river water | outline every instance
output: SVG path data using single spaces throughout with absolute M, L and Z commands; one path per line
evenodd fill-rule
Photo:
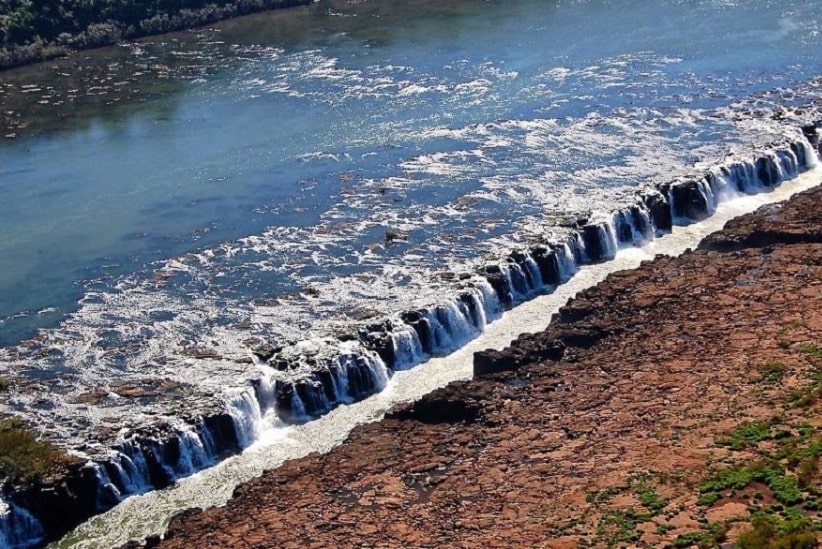
M 160 37 L 0 74 L 0 328 L 0 372 L 16 382 L 3 408 L 35 422 L 46 436 L 85 457 L 103 451 L 96 441 L 121 436 L 150 421 L 173 422 L 191 408 L 228 398 L 260 372 L 248 349 L 262 341 L 278 346 L 355 331 L 360 324 L 436 303 L 453 290 L 454 280 L 530 241 L 562 235 L 565 218 L 593 217 L 634 201 L 638 191 L 722 161 L 728 154 L 749 155 L 759 146 L 795 132 L 791 114 L 771 116 L 785 107 L 818 108 L 822 14 L 813 1 L 536 1 L 318 1 L 310 6 L 227 21 L 211 29 Z M 263 440 L 302 428 L 331 445 L 346 431 L 322 427 L 347 413 L 347 406 L 312 424 L 257 432 Z M 393 376 L 387 391 L 402 394 L 405 376 L 424 376 L 435 367 L 427 364 Z M 171 390 L 124 401 L 120 389 L 160 385 Z M 480 337 L 477 347 L 506 343 Z M 234 475 L 228 465 L 209 475 Z M 464 376 L 468 352 L 458 358 Z

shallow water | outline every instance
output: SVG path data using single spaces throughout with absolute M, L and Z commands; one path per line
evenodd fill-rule
M 210 30 L 176 34 L 0 74 L 0 172 L 0 373 L 15 378 L 18 389 L 3 407 L 36 422 L 47 436 L 85 456 L 103 451 L 88 442 L 113 425 L 123 436 L 144 423 L 174 419 L 225 395 L 260 374 L 258 364 L 249 363 L 249 339 L 280 343 L 351 332 L 355 325 L 437 302 L 453 291 L 453 279 L 532 240 L 565 234 L 558 221 L 609 211 L 633 201 L 637 192 L 735 153 L 743 155 L 796 129 L 770 116 L 777 108 L 803 105 L 818 96 L 822 15 L 815 2 L 723 1 L 637 3 L 624 1 L 357 2 L 320 1 L 310 6 L 227 21 Z M 186 394 L 123 402 L 112 388 L 113 381 L 141 384 L 160 379 L 184 384 Z M 384 396 L 405 390 L 405 376 L 438 376 L 426 365 L 394 375 Z M 339 437 L 323 427 L 343 410 L 300 428 L 331 444 Z M 191 348 L 212 350 L 217 359 L 197 359 Z M 99 389 L 108 396 L 95 404 L 84 397 Z M 493 345 L 485 335 L 476 346 Z

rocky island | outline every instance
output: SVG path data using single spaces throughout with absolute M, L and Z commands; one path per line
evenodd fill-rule
M 637 269 L 613 274 L 563 307 L 543 333 L 523 335 L 504 350 L 476 354 L 475 379 L 450 385 L 389 413 L 383 421 L 356 428 L 344 444 L 330 452 L 293 461 L 239 488 L 226 507 L 183 512 L 174 519 L 162 541 L 150 538 L 147 545 L 168 548 L 207 547 L 693 547 L 817 547 L 822 503 L 820 480 L 822 385 L 822 291 L 822 186 L 737 219 L 680 258 L 658 257 Z

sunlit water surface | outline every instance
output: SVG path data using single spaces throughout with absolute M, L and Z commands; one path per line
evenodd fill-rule
M 633 201 L 636 192 L 736 153 L 749 156 L 755 146 L 782 137 L 787 125 L 769 116 L 780 106 L 801 106 L 818 95 L 822 13 L 814 1 L 515 1 L 341 2 L 322 0 L 310 6 L 223 22 L 215 28 L 89 52 L 0 75 L 0 197 L 0 370 L 30 389 L 16 393 L 4 407 L 34 420 L 49 437 L 80 451 L 101 425 L 136 424 L 174 416 L 188 401 L 92 405 L 77 398 L 116 381 L 171 380 L 186 384 L 195 402 L 217 397 L 255 375 L 256 366 L 246 364 L 249 337 L 280 343 L 347 331 L 352 323 L 434 303 L 451 290 L 449 272 L 468 272 L 532 239 L 558 234 L 557 219 L 608 210 Z M 182 482 L 177 489 L 135 498 L 85 527 L 77 540 L 112 531 L 102 544 L 157 530 L 173 508 L 222 502 L 235 483 L 287 458 L 335 445 L 353 424 L 378 417 L 387 406 L 469 374 L 473 350 L 508 343 L 514 330 L 538 330 L 567 295 L 599 279 L 606 270 L 627 267 L 654 252 L 672 253 L 681 246 L 676 234 L 654 242 L 642 250 L 625 250 L 609 265 L 589 267 L 554 294 L 522 305 L 461 352 L 394 375 L 385 392 L 303 426 L 268 430 L 256 449 Z M 185 352 L 193 346 L 219 349 L 219 360 L 198 360 Z M 683 230 L 705 232 L 722 216 Z M 742 201 L 773 200 L 775 193 Z

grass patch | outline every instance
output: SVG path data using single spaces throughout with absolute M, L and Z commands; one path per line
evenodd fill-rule
M 660 498 L 654 489 L 649 487 L 643 487 L 642 489 L 637 491 L 637 496 L 639 497 L 641 504 L 654 513 L 658 512 L 667 506 L 668 501 Z
M 788 407 L 797 408 L 809 408 L 822 398 L 822 383 L 817 382 L 811 386 L 801 389 L 792 391 L 789 398 Z
M 745 467 L 733 467 L 718 472 L 711 478 L 700 485 L 700 499 L 704 505 L 710 505 L 722 497 L 723 493 L 728 491 L 732 492 L 743 489 L 753 482 L 758 481 L 768 486 L 771 490 L 775 499 L 781 503 L 788 505 L 793 505 L 801 502 L 805 499 L 798 485 L 797 477 L 787 474 L 786 469 L 776 461 L 764 460 Z
M 641 473 L 631 479 L 626 486 L 606 489 L 590 493 L 586 497 L 587 501 L 595 505 L 600 504 L 607 504 L 614 496 L 627 490 L 632 490 L 640 505 L 636 508 L 631 506 L 626 509 L 610 509 L 604 511 L 597 527 L 597 546 L 615 547 L 633 544 L 639 540 L 641 534 L 637 529 L 638 525 L 651 521 L 669 504 L 668 500 L 661 498 L 650 482 L 653 474 L 647 473 Z M 665 530 L 665 525 L 656 528 Z
M 733 450 L 740 450 L 748 446 L 755 447 L 761 442 L 773 438 L 771 422 L 761 421 L 745 422 L 728 436 L 717 439 L 716 444 L 729 447 Z
M 38 441 L 36 435 L 30 430 L 19 419 L 0 419 L 0 476 L 7 482 L 31 482 L 41 479 L 46 476 L 67 460 L 67 456 L 60 450 L 50 444 Z
M 813 487 L 815 479 L 817 479 L 819 466 L 819 455 L 812 455 L 801 459 L 797 473 L 797 481 L 800 488 L 807 489 Z
M 710 523 L 705 526 L 703 531 L 684 534 L 678 536 L 673 543 L 673 547 L 678 548 L 687 548 L 695 545 L 702 549 L 707 549 L 720 546 L 720 544 L 726 540 L 728 528 L 724 523 Z
M 803 353 L 808 354 L 817 359 L 822 359 L 822 348 L 815 344 L 809 344 L 800 346 L 800 351 Z
M 654 514 L 637 512 L 633 507 L 628 509 L 611 511 L 605 513 L 601 519 L 597 528 L 597 535 L 604 543 L 607 547 L 611 548 L 621 544 L 632 543 L 638 541 L 641 535 L 637 530 L 637 526 L 652 519 Z
M 783 379 L 789 368 L 777 360 L 770 360 L 765 363 L 758 366 L 757 368 L 760 378 L 755 381 L 762 383 L 777 383 Z
M 622 487 L 613 487 L 591 492 L 586 495 L 586 502 L 593 504 L 603 504 L 608 502 L 616 495 L 626 490 L 628 488 L 624 486 Z

